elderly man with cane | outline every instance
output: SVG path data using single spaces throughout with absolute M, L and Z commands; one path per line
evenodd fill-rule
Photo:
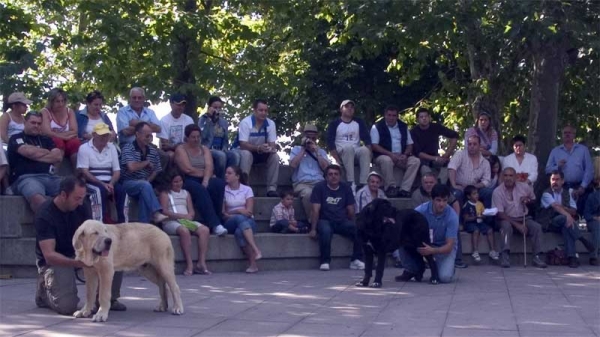
M 533 266 L 540 268 L 546 268 L 547 266 L 542 260 L 539 255 L 542 251 L 541 242 L 542 230 L 540 224 L 534 221 L 531 217 L 527 217 L 527 205 L 535 200 L 535 195 L 532 188 L 526 183 L 516 181 L 516 173 L 514 169 L 509 167 L 502 171 L 503 183 L 498 186 L 493 192 L 492 203 L 498 210 L 498 218 L 500 222 L 502 241 L 501 267 L 506 268 L 510 268 L 510 241 L 513 231 L 513 227 L 525 236 L 530 236 L 532 243 L 532 248 L 534 256 L 532 262 Z M 524 249 L 526 249 L 526 243 L 524 243 Z

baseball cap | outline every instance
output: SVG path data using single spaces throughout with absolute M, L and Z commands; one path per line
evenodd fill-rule
M 313 124 L 306 124 L 303 131 L 306 132 L 318 132 L 318 131 L 317 127 Z
M 380 180 L 383 181 L 383 177 L 377 172 L 375 171 L 373 171 L 369 173 L 367 179 L 368 180 L 371 176 L 375 176 L 379 177 Z
M 185 95 L 180 93 L 176 93 L 171 95 L 170 100 L 171 103 L 179 104 L 183 104 L 187 103 Z
M 108 125 L 104 123 L 99 123 L 95 125 L 93 129 L 93 133 L 95 133 L 98 135 L 103 135 L 107 134 L 111 132 Z
M 32 101 L 26 98 L 23 92 L 15 92 L 8 96 L 8 104 L 19 103 L 27 104 L 31 104 L 33 102 Z
M 349 104 L 353 104 L 351 105 L 355 106 L 355 104 L 352 100 L 346 99 L 345 101 L 344 99 L 340 105 L 340 109 L 346 105 Z

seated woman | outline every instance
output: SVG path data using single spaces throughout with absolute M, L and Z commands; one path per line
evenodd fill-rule
M 212 229 L 214 233 L 220 236 L 227 234 L 227 230 L 221 225 L 222 210 L 225 182 L 221 179 L 213 177 L 213 161 L 210 150 L 205 146 L 201 145 L 201 133 L 200 128 L 196 125 L 191 124 L 186 126 L 184 130 L 184 143 L 177 146 L 174 156 L 174 160 L 179 170 L 183 173 L 184 187 L 191 194 L 192 200 L 196 210 L 201 216 L 208 227 Z
M 170 177 L 170 182 L 164 187 L 159 196 L 160 203 L 163 209 L 163 213 L 170 219 L 163 221 L 163 230 L 170 235 L 178 235 L 180 238 L 180 243 L 186 262 L 186 268 L 183 273 L 185 277 L 194 274 L 211 274 L 206 265 L 206 257 L 210 232 L 207 227 L 198 222 L 194 221 L 195 214 L 190 195 L 183 187 L 183 180 L 180 172 L 175 172 Z M 198 260 L 196 266 L 193 265 L 191 251 L 191 234 L 198 235 Z
M 502 168 L 502 166 L 499 157 L 495 155 L 493 155 L 489 157 L 489 158 L 491 173 L 491 179 L 490 183 L 489 188 L 495 189 L 501 182 L 500 179 Z
M 491 124 L 490 114 L 486 111 L 482 109 L 478 114 L 476 125 L 473 127 L 469 128 L 465 134 L 465 149 L 467 146 L 467 142 L 469 137 L 474 136 L 479 136 L 480 140 L 480 147 L 482 155 L 487 158 L 492 155 L 496 155 L 498 148 L 498 134 L 493 128 Z
M 57 147 L 63 151 L 66 158 L 69 158 L 73 166 L 76 167 L 76 158 L 80 143 L 78 136 L 78 128 L 75 114 L 72 109 L 68 108 L 67 103 L 67 96 L 64 90 L 56 88 L 49 91 L 47 105 L 40 111 L 42 115 L 42 133 L 47 136 L 51 137 Z
M 259 271 L 256 262 L 262 257 L 261 252 L 255 243 L 253 233 L 257 230 L 257 226 L 253 218 L 253 213 L 254 197 L 252 189 L 248 186 L 242 183 L 242 172 L 240 168 L 236 166 L 234 167 L 228 167 L 225 172 L 225 179 L 227 183 L 225 190 L 225 200 L 223 204 L 223 216 L 225 220 L 225 226 L 229 232 L 234 233 L 236 240 L 248 258 L 250 264 L 245 273 L 255 273 Z
M 536 182 L 538 174 L 538 162 L 536 156 L 525 151 L 526 149 L 525 145 L 527 140 L 525 136 L 517 135 L 512 140 L 512 144 L 514 152 L 511 154 L 503 158 L 502 165 L 503 168 L 512 167 L 516 172 L 517 181 L 526 182 L 530 185 L 532 185 Z
M 89 93 L 86 97 L 86 107 L 77 113 L 76 116 L 78 128 L 78 137 L 82 143 L 89 140 L 92 138 L 92 132 L 96 124 L 102 123 L 107 124 L 111 132 L 110 142 L 114 142 L 116 139 L 116 135 L 112 123 L 106 114 L 102 110 L 104 98 L 100 91 L 95 90 Z

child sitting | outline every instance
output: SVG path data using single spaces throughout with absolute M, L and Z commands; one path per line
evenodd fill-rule
M 467 185 L 463 191 L 467 198 L 467 201 L 464 205 L 461 212 L 461 216 L 464 222 L 465 231 L 472 234 L 472 243 L 473 251 L 472 256 L 475 262 L 480 262 L 481 258 L 478 251 L 480 233 L 487 236 L 488 243 L 490 248 L 489 257 L 494 260 L 498 260 L 499 256 L 494 247 L 494 235 L 490 225 L 488 224 L 494 219 L 490 217 L 483 217 L 484 205 L 480 202 L 477 188 L 471 185 Z
M 294 198 L 293 191 L 286 191 L 281 194 L 281 202 L 274 206 L 270 222 L 271 231 L 277 233 L 308 233 L 309 229 L 306 223 L 295 221 L 293 204 Z
M 186 262 L 186 268 L 184 272 L 184 276 L 189 276 L 193 274 L 212 274 L 207 268 L 205 260 L 210 232 L 208 227 L 198 222 L 194 221 L 195 213 L 190 194 L 183 188 L 183 180 L 180 173 L 174 173 L 170 178 L 170 185 L 161 192 L 159 197 L 163 212 L 169 219 L 164 221 L 162 226 L 164 231 L 170 235 L 179 235 L 180 239 L 180 243 Z M 191 253 L 191 234 L 196 234 L 198 237 L 198 261 L 195 267 L 193 264 Z

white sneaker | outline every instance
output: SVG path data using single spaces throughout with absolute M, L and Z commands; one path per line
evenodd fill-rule
M 319 269 L 322 271 L 328 271 L 330 270 L 330 266 L 329 263 L 325 263 L 321 264 Z
M 365 268 L 365 264 L 361 261 L 357 259 L 351 262 L 349 268 L 353 270 L 364 270 Z
M 488 255 L 489 255 L 490 258 L 496 261 L 499 260 L 499 253 L 493 250 L 491 250 Z
M 228 231 L 225 227 L 220 224 L 213 229 L 213 233 L 217 235 L 218 236 L 222 236 L 227 234 L 228 232 Z
M 473 255 L 471 255 L 476 262 L 481 262 L 481 258 L 478 252 L 476 251 L 471 254 Z

